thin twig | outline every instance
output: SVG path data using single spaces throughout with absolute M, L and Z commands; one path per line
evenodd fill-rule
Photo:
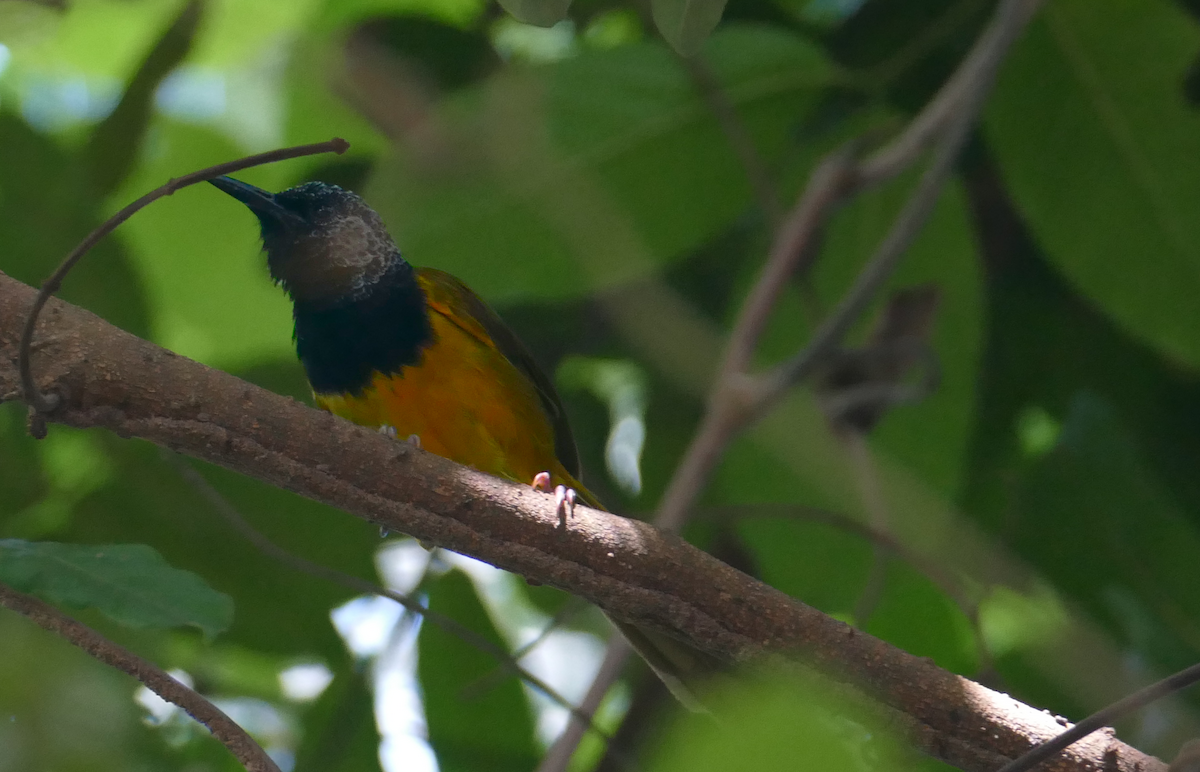
M 547 752 L 535 772 L 565 772 L 584 735 L 584 731 L 591 721 L 607 693 L 623 671 L 632 653 L 632 647 L 619 632 L 615 632 L 610 638 L 600 667 L 580 705 L 579 712 L 582 716 L 573 716 L 564 730 Z
M 889 532 L 878 530 L 870 525 L 843 514 L 815 507 L 791 504 L 756 504 L 752 505 L 733 505 L 701 510 L 700 515 L 706 519 L 716 518 L 741 520 L 781 518 L 821 524 L 858 537 L 871 544 L 880 548 L 923 575 L 958 605 L 961 611 L 972 620 L 976 619 L 976 604 L 968 596 L 962 582 L 957 581 L 953 575 L 934 562 L 910 548 Z
M 357 577 L 302 558 L 280 547 L 254 528 L 229 501 L 198 472 L 175 454 L 163 450 L 163 456 L 175 466 L 180 475 L 200 493 L 226 520 L 236 530 L 263 554 L 295 570 L 342 586 L 353 591 L 388 598 L 403 607 L 409 613 L 420 616 L 430 623 L 494 658 L 504 667 L 510 670 L 532 687 L 569 712 L 608 743 L 611 738 L 592 723 L 589 715 L 573 705 L 550 685 L 525 669 L 505 650 L 450 617 L 430 609 L 408 596 Z
M 575 596 L 571 596 L 563 606 L 543 627 L 532 640 L 513 651 L 511 657 L 514 662 L 519 662 L 533 650 L 539 646 L 570 617 L 587 607 L 586 602 Z M 462 698 L 468 699 L 493 687 L 496 681 L 506 676 L 508 668 L 502 664 L 481 676 L 462 690 Z
M 669 483 L 654 523 L 662 529 L 676 531 L 682 526 L 688 510 L 733 433 L 749 419 L 749 381 L 742 373 L 749 367 L 757 342 L 766 326 L 770 314 L 798 260 L 806 253 L 805 246 L 815 237 L 827 217 L 853 183 L 856 143 L 851 143 L 830 155 L 814 170 L 807 189 L 779 231 L 759 279 L 747 299 L 730 339 L 702 424 Z
M 251 772 L 280 772 L 279 768 L 260 746 L 237 724 L 211 702 L 152 663 L 136 655 L 37 598 L 17 591 L 0 582 L 0 605 L 25 616 L 44 629 L 62 637 L 100 661 L 133 677 L 161 698 L 180 707 L 205 727 L 235 756 L 245 769 Z
M 754 410 L 759 413 L 768 408 L 794 384 L 807 377 L 853 326 L 898 265 L 901 258 L 932 213 L 987 96 L 1003 56 L 1040 0 L 1009 0 L 999 6 L 994 20 L 953 78 L 934 100 L 939 109 L 921 112 L 942 125 L 942 138 L 934 153 L 932 162 L 874 254 L 836 308 L 815 333 L 803 352 L 791 361 L 777 367 L 760 385 Z
M 1001 61 L 1042 0 L 1004 0 L 968 55 L 940 91 L 895 141 L 863 162 L 856 162 L 860 142 L 852 142 L 833 152 L 815 168 L 803 194 L 777 231 L 769 256 L 736 321 L 701 424 L 664 492 L 654 523 L 663 530 L 678 531 L 732 438 L 761 416 L 798 380 L 807 376 L 849 330 L 891 272 L 932 211 L 990 89 Z M 755 350 L 780 295 L 801 260 L 809 257 L 829 215 L 851 194 L 879 184 L 913 164 L 934 141 L 941 141 L 929 169 L 846 297 L 819 328 L 806 348 L 795 360 L 756 380 L 748 374 Z M 594 681 L 591 689 L 606 692 L 617 674 L 601 672 Z M 564 753 L 569 760 L 574 747 Z
M 1105 707 L 1048 741 L 1037 746 L 1001 768 L 998 772 L 1025 772 L 1094 732 L 1115 722 L 1128 714 L 1162 698 L 1189 687 L 1200 680 L 1200 664 L 1195 664 L 1127 696 Z
M 933 145 L 973 96 L 981 97 L 986 95 L 998 67 L 1008 49 L 1030 20 L 1044 0 L 1007 0 L 998 7 L 989 24 L 955 72 L 899 137 L 864 161 L 859 171 L 861 185 L 870 187 L 891 179 L 910 166 L 922 153 Z
M 735 324 L 703 421 L 667 489 L 655 521 L 663 529 L 678 530 L 729 441 L 767 411 L 798 381 L 809 376 L 858 320 L 928 218 L 988 94 L 1001 59 L 1042 0 L 1005 0 L 958 70 L 895 142 L 863 163 L 852 163 L 847 147 L 835 152 L 813 172 L 805 192 L 778 234 L 767 261 Z M 889 231 L 845 297 L 815 333 L 807 346 L 795 359 L 756 379 L 748 374 L 753 355 L 786 278 L 833 206 L 846 195 L 883 181 L 914 162 L 935 138 L 939 141 L 932 162 Z
M 22 336 L 19 352 L 19 367 L 25 401 L 38 413 L 49 413 L 61 402 L 56 394 L 43 395 L 37 387 L 32 373 L 30 355 L 32 340 L 38 317 L 47 300 L 57 291 L 68 273 L 80 259 L 104 237 L 141 209 L 158 199 L 172 194 L 180 189 L 218 176 L 277 161 L 330 152 L 342 154 L 349 148 L 349 143 L 339 137 L 329 141 L 274 150 L 245 157 L 241 159 L 212 166 L 171 180 L 123 208 L 90 233 L 65 259 L 42 286 L 28 315 Z

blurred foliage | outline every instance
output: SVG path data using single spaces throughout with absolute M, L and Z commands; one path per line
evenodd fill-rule
M 274 190 L 317 177 L 361 192 L 381 213 L 411 260 L 453 272 L 496 306 L 562 386 L 592 490 L 617 512 L 637 516 L 651 512 L 698 420 L 721 344 L 770 246 L 770 215 L 683 53 L 693 53 L 734 113 L 784 205 L 793 200 L 817 159 L 854 137 L 885 138 L 921 107 L 968 49 L 994 4 L 986 0 L 669 0 L 624 4 L 608 0 L 303 0 L 77 0 L 65 6 L 0 2 L 0 270 L 35 285 L 103 218 L 167 178 L 254 151 L 341 136 L 353 145 L 344 158 L 307 158 L 245 172 L 246 181 Z M 1200 659 L 1200 473 L 1200 217 L 1200 118 L 1196 117 L 1200 32 L 1192 4 L 1165 0 L 1051 0 L 1013 51 L 957 175 L 888 288 L 848 342 L 859 346 L 892 291 L 932 282 L 942 295 L 931 343 L 941 380 L 929 398 L 891 410 L 858 454 L 830 430 L 817 399 L 802 389 L 732 445 L 687 536 L 784 591 L 917 654 L 1074 719 L 1156 676 Z M 113 599 L 91 564 L 52 595 L 113 639 L 190 678 L 260 736 L 286 769 L 316 770 L 532 768 L 565 718 L 471 647 L 439 629 L 373 610 L 353 630 L 329 620 L 351 593 L 272 561 L 241 536 L 157 448 L 98 432 L 54 428 L 42 443 L 28 438 L 20 405 L 0 404 L 0 572 L 14 582 L 17 553 L 130 544 L 156 578 L 139 580 L 151 599 L 165 599 L 170 578 L 189 577 L 174 611 L 223 595 L 234 599 L 233 623 L 211 643 L 186 625 L 224 626 L 184 612 L 169 631 L 119 624 L 100 613 Z M 198 185 L 156 203 L 99 246 L 70 276 L 60 294 L 130 331 L 283 394 L 310 399 L 291 346 L 289 304 L 268 280 L 254 222 L 226 198 Z M 237 769 L 221 747 L 184 721 L 149 710 L 131 682 L 12 615 L 0 612 L 0 770 Z M 541 640 L 522 662 L 577 700 L 594 670 L 602 621 L 555 590 L 379 559 L 379 534 L 355 517 L 200 463 L 196 468 L 254 527 L 287 550 L 353 575 L 411 589 L 482 636 L 512 649 Z M 815 768 L 846 769 L 936 765 L 906 758 L 852 708 L 810 683 L 794 689 L 757 685 L 724 697 L 734 718 L 723 730 L 615 695 L 600 723 L 640 742 L 620 752 L 653 768 L 794 768 L 799 746 Z M 815 265 L 788 285 L 757 353 L 760 366 L 791 357 L 849 285 L 911 191 L 917 170 L 847 204 L 828 224 Z M 1200 729 L 1200 703 L 1180 697 L 1118 727 L 1124 740 L 1166 757 Z M 857 523 L 881 521 L 898 547 L 882 565 Z M 307 691 L 280 678 L 297 663 L 325 666 L 330 680 Z M 616 763 L 598 743 L 576 761 L 579 770 Z M 641 730 L 619 727 L 627 709 Z

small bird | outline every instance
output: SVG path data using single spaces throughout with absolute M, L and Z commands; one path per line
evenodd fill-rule
M 592 508 L 604 508 L 581 483 L 578 453 L 563 406 L 553 386 L 523 344 L 494 311 L 458 279 L 434 268 L 415 268 L 403 258 L 380 217 L 360 196 L 324 182 L 309 182 L 275 194 L 226 176 L 209 182 L 247 206 L 257 216 L 271 276 L 288 294 L 293 303 L 295 345 L 318 406 L 350 421 L 413 441 L 425 450 L 500 477 L 556 491 L 560 518 L 570 515 L 576 496 Z M 663 635 L 615 622 L 632 644 L 686 706 L 698 705 L 682 681 L 683 672 L 701 667 L 704 656 Z

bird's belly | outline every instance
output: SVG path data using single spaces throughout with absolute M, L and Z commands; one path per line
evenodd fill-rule
M 368 388 L 360 395 L 316 394 L 318 406 L 353 422 L 370 427 L 392 426 L 400 440 L 416 434 L 423 449 L 485 472 L 527 483 L 540 471 L 549 471 L 557 478 L 561 469 L 554 452 L 553 431 L 533 393 L 519 378 L 505 359 L 494 363 L 461 356 L 444 356 L 435 345 L 417 367 L 406 367 L 396 375 L 377 374 Z

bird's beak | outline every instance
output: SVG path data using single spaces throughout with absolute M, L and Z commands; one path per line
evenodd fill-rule
M 221 176 L 208 181 L 222 191 L 243 203 L 258 216 L 261 221 L 285 226 L 290 225 L 294 226 L 302 224 L 300 217 L 277 202 L 273 194 L 254 186 L 227 176 Z

